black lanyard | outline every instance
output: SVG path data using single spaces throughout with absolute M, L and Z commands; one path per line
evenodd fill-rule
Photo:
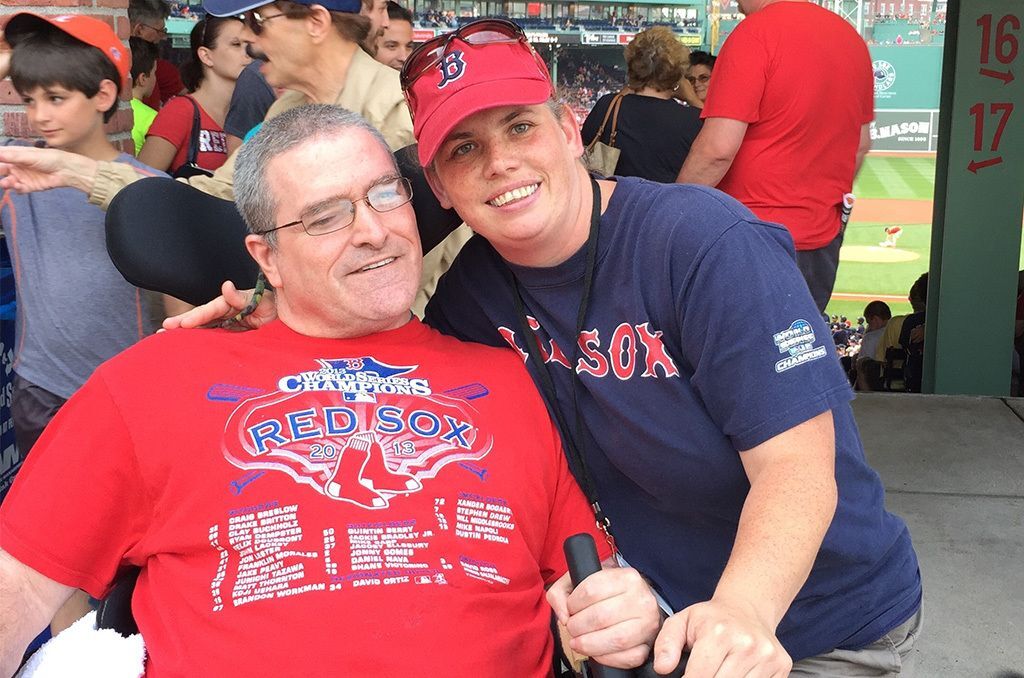
M 586 245 L 587 251 L 583 287 L 577 315 L 576 328 L 573 336 L 574 350 L 570 366 L 572 402 L 575 418 L 574 435 L 569 435 L 569 429 L 563 413 L 559 407 L 554 386 L 549 369 L 539 351 L 539 340 L 529 326 L 519 285 L 514 273 L 508 269 L 513 291 L 513 296 L 521 332 L 529 356 L 534 362 L 544 392 L 554 412 L 557 424 L 560 429 L 570 464 L 585 496 L 594 511 L 598 526 L 604 533 L 614 553 L 615 545 L 610 530 L 610 521 L 599 505 L 596 489 L 578 446 L 583 439 L 583 429 L 582 418 L 578 402 L 578 388 L 579 376 L 575 368 L 580 359 L 580 338 L 589 304 L 596 262 L 601 202 L 600 189 L 595 179 L 591 177 L 593 203 L 588 237 Z

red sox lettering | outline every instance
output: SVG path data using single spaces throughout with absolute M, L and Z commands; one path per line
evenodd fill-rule
M 638 374 L 642 377 L 676 377 L 680 373 L 674 361 L 668 353 L 662 339 L 663 331 L 652 329 L 649 322 L 638 324 L 620 323 L 613 331 L 609 340 L 604 341 L 599 330 L 593 329 L 581 331 L 579 338 L 580 357 L 575 367 L 577 373 L 585 373 L 601 378 L 611 374 L 620 380 L 627 380 Z M 569 370 L 570 362 L 565 353 L 552 338 L 545 340 L 536 335 L 545 363 L 557 363 Z M 525 362 L 528 356 L 527 352 L 517 343 L 515 330 L 500 325 L 498 330 L 507 343 L 517 350 Z M 529 326 L 536 334 L 540 329 L 540 324 L 531 316 L 527 316 Z
M 473 425 L 473 408 L 464 400 L 431 391 L 428 380 L 415 377 L 416 366 L 392 366 L 366 357 L 319 360 L 320 369 L 280 377 L 277 391 L 244 400 L 231 415 L 225 427 L 224 455 L 231 464 L 246 470 L 279 471 L 329 497 L 373 509 L 386 508 L 392 497 L 416 492 L 447 463 L 480 461 L 491 450 L 492 439 Z

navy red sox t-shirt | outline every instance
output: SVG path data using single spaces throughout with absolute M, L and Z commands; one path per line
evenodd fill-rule
M 849 404 L 853 394 L 836 356 L 832 340 L 794 263 L 791 237 L 781 226 L 760 221 L 737 201 L 713 189 L 621 178 L 601 219 L 592 298 L 581 335 L 578 361 L 573 360 L 574 333 L 585 265 L 585 247 L 563 263 L 550 268 L 511 267 L 519 282 L 529 319 L 555 385 L 559 406 L 573 422 L 570 364 L 578 372 L 584 455 L 624 558 L 653 581 L 676 611 L 711 597 L 729 556 L 749 484 L 740 459 L 742 452 L 830 409 L 835 422 L 838 508 L 808 579 L 778 628 L 778 637 L 795 661 L 836 647 L 855 648 L 871 643 L 910 617 L 920 605 L 921 587 L 916 558 L 905 522 L 886 511 L 880 478 L 867 464 Z M 427 321 L 441 330 L 476 341 L 515 346 L 537 380 L 515 312 L 504 262 L 479 235 L 468 243 L 440 285 L 427 310 Z

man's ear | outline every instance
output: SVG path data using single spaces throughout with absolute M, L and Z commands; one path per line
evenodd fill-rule
M 453 205 L 448 196 L 435 170 L 432 162 L 429 166 L 424 168 L 423 171 L 428 184 L 434 193 L 442 207 L 446 209 L 453 209 Z
M 308 33 L 315 43 L 322 42 L 324 38 L 334 31 L 332 18 L 330 12 L 324 6 L 317 4 L 313 4 L 305 18 Z
M 559 125 L 565 135 L 573 154 L 573 157 L 578 158 L 582 156 L 584 149 L 582 141 L 580 129 L 576 123 L 576 118 L 571 108 L 565 104 L 560 104 L 561 114 L 557 119 Z
M 102 113 L 107 111 L 117 102 L 119 94 L 119 85 L 109 79 L 105 79 L 100 82 L 97 93 L 92 97 L 96 110 Z
M 245 244 L 249 253 L 263 272 L 269 284 L 275 288 L 281 288 L 281 277 L 276 266 L 276 250 L 267 243 L 265 235 L 248 234 L 245 238 Z

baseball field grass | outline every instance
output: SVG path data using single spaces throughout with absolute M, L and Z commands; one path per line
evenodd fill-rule
M 929 266 L 934 185 L 935 159 L 934 155 L 918 155 L 911 157 L 898 157 L 872 154 L 868 156 L 856 180 L 854 190 L 857 199 L 844 240 L 834 293 L 827 309 L 828 314 L 844 315 L 853 320 L 862 314 L 864 306 L 874 298 L 887 302 L 895 315 L 910 312 L 907 294 L 912 284 Z M 883 245 L 887 239 L 886 228 L 900 228 L 894 246 Z M 1021 268 L 1024 268 L 1024 252 L 1021 253 Z

